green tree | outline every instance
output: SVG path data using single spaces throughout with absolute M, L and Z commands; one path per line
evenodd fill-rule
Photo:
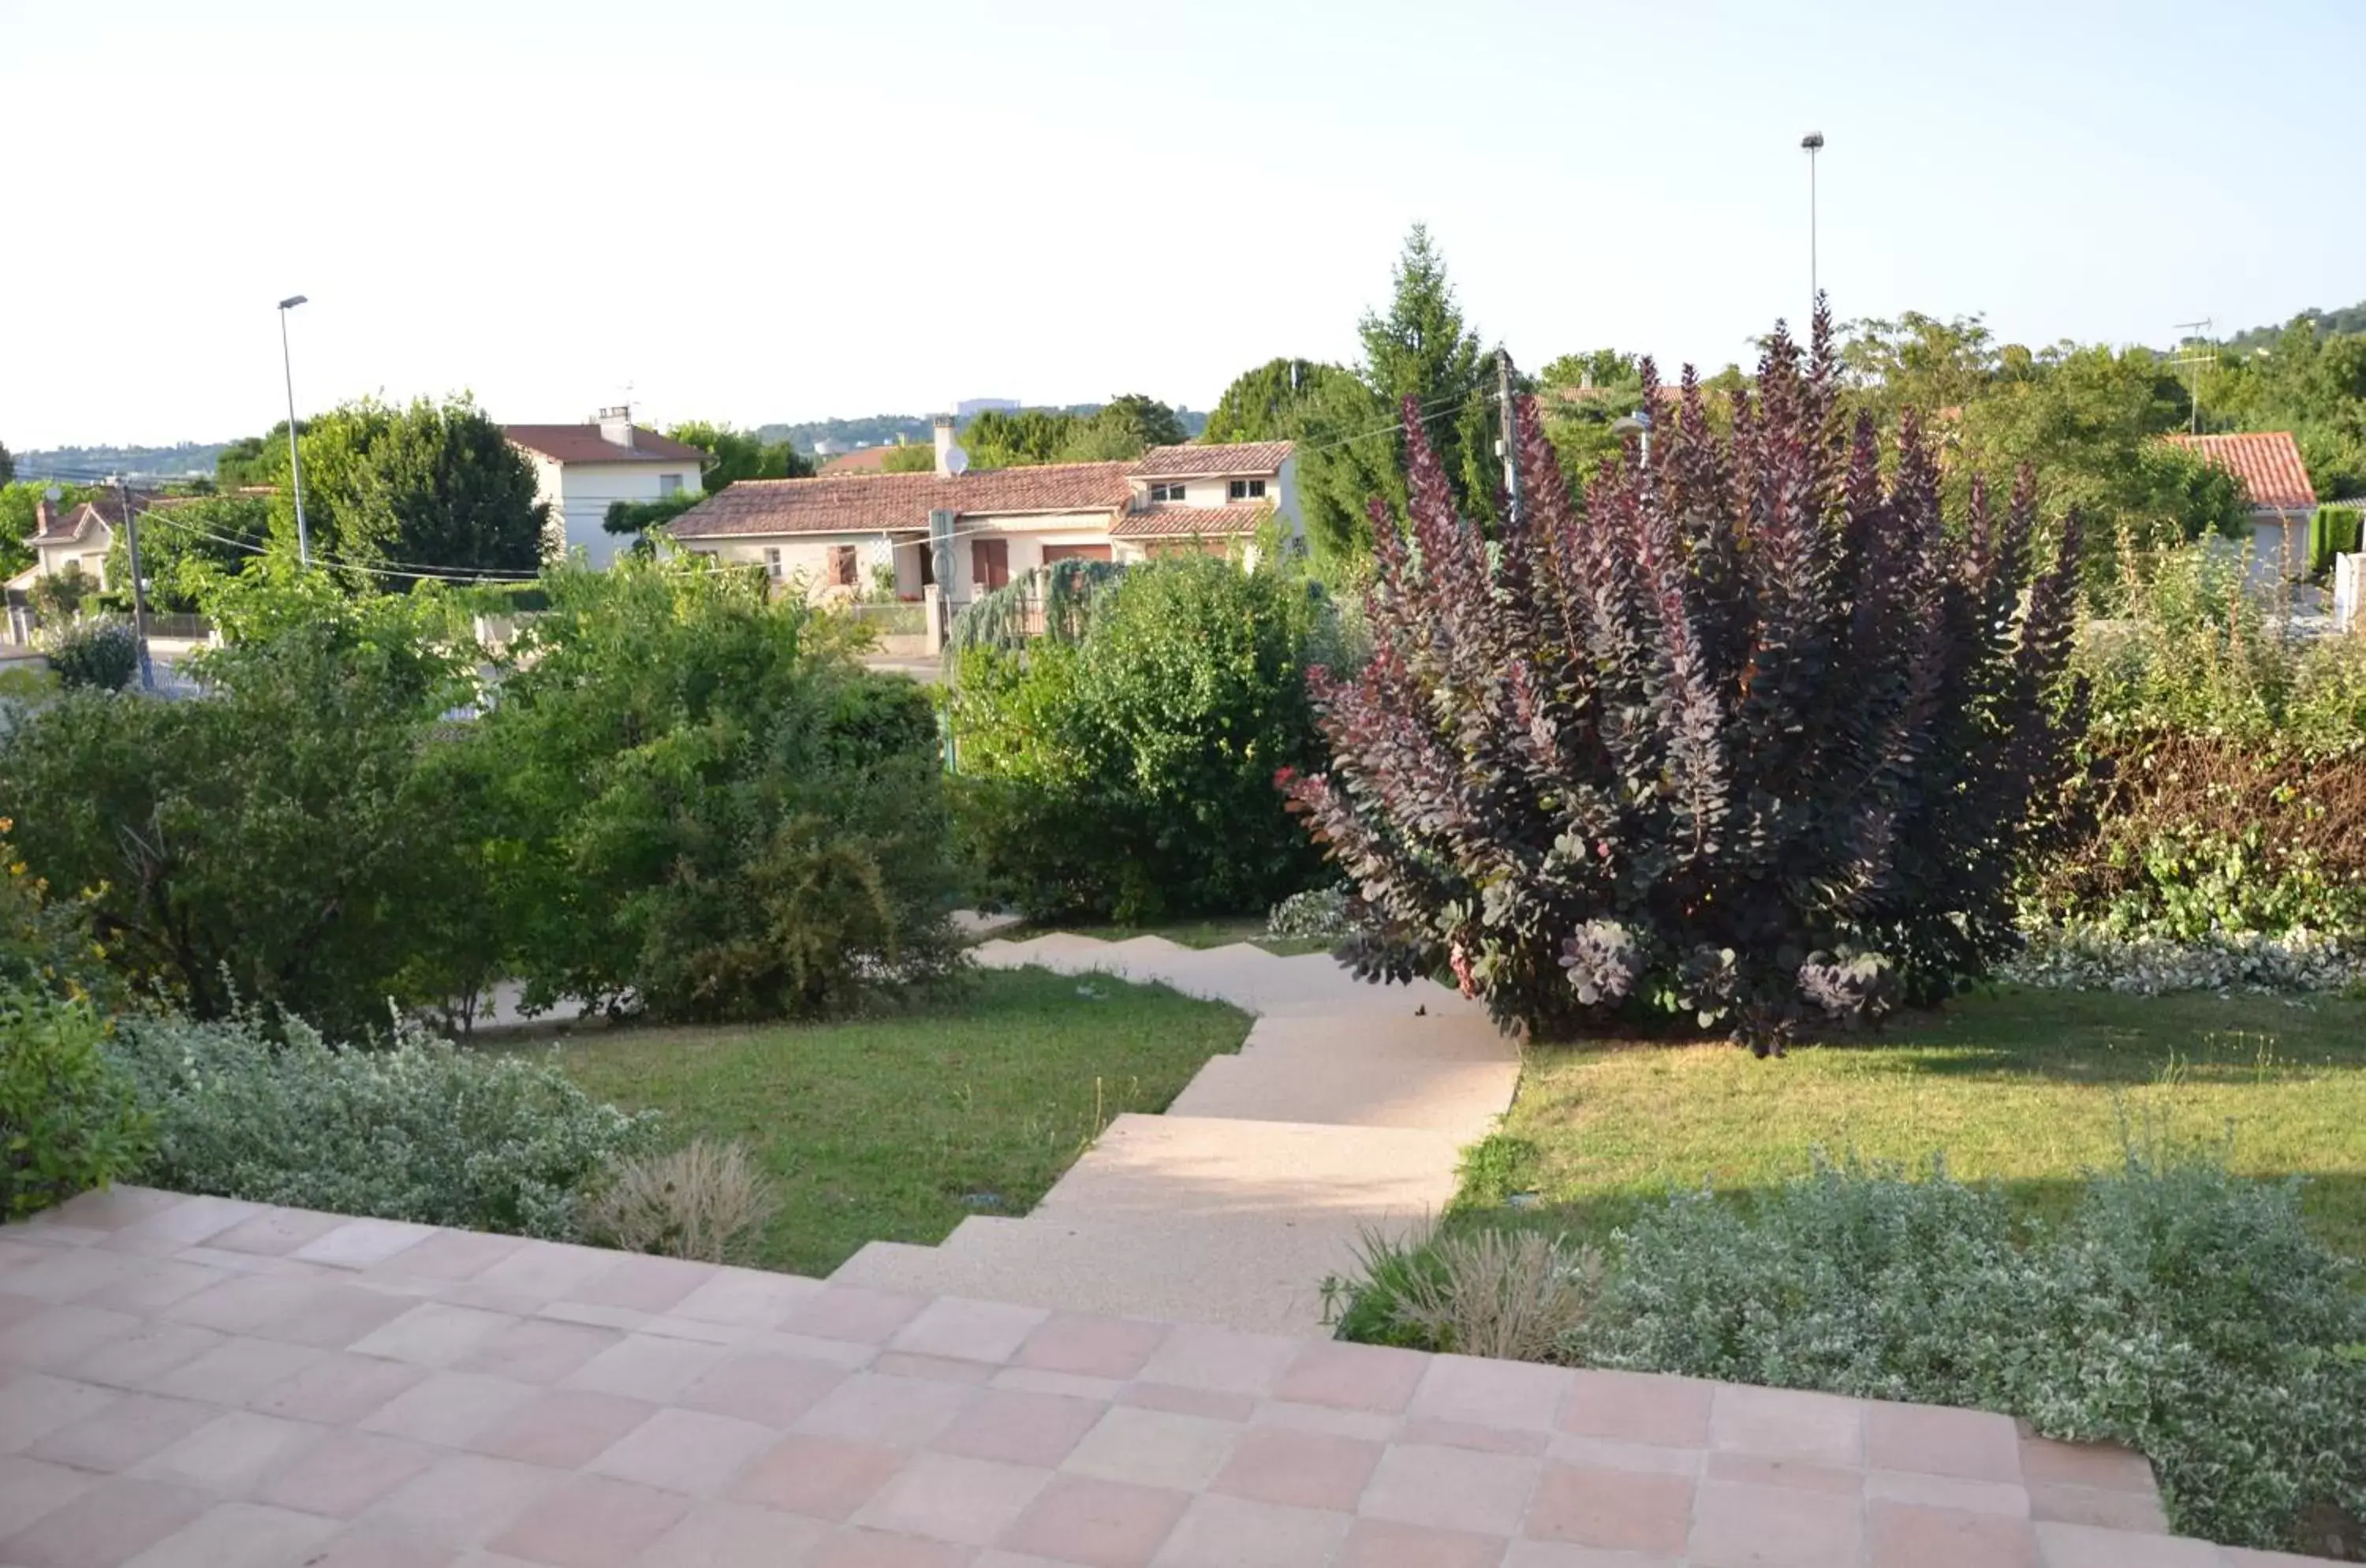
M 1241 374 L 1227 387 L 1211 412 L 1202 439 L 1212 444 L 1298 439 L 1305 429 L 1309 412 L 1324 383 L 1351 374 L 1338 366 L 1281 356 Z
M 1140 393 L 1117 395 L 1091 418 L 1091 423 L 1114 426 L 1130 431 L 1143 448 L 1177 445 L 1187 442 L 1189 436 L 1174 408 Z
M 645 501 L 619 500 L 612 502 L 602 522 L 605 533 L 632 536 L 635 553 L 647 553 L 649 548 L 648 531 L 683 514 L 704 497 L 685 492 Z
M 885 453 L 881 461 L 881 473 L 910 473 L 934 471 L 935 455 L 931 446 L 914 443 L 893 447 Z
M 765 443 L 756 434 L 706 422 L 686 422 L 665 432 L 670 438 L 699 448 L 704 455 L 702 464 L 702 485 L 709 494 L 740 479 L 805 478 L 813 475 L 814 465 L 787 441 Z
M 14 480 L 16 465 L 13 456 L 4 443 L 0 445 L 0 485 L 5 485 Z
M 265 435 L 242 437 L 228 443 L 216 458 L 216 482 L 223 491 L 231 491 L 244 487 L 283 482 L 286 468 L 286 424 L 284 421 Z
M 142 572 L 148 581 L 151 609 L 182 614 L 195 610 L 213 576 L 240 570 L 269 544 L 271 533 L 270 502 L 262 497 L 232 494 L 208 496 L 161 510 L 141 513 L 140 536 Z M 107 565 L 107 581 L 116 583 L 129 582 L 128 539 L 119 531 L 110 548 Z
M 961 433 L 961 443 L 975 468 L 987 469 L 1046 464 L 1056 460 L 1063 448 L 1075 437 L 1079 421 L 1066 413 L 1044 410 L 986 410 L 977 414 Z

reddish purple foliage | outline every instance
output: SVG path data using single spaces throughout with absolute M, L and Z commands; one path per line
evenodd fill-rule
M 1377 574 L 1368 597 L 1375 656 L 1353 679 L 1312 676 L 1334 764 L 1284 787 L 1384 926 L 1358 956 L 1365 972 L 1398 976 L 1449 960 L 1502 1015 L 1548 1026 L 1636 1000 L 1722 1020 L 1753 1049 L 1776 1049 L 1805 1021 L 1874 1018 L 1898 998 L 1935 1002 L 2011 948 L 2011 888 L 2025 854 L 2048 832 L 2084 717 L 2084 697 L 2067 673 L 2079 529 L 2074 515 L 2054 530 L 2042 572 L 2034 490 L 2025 475 L 2000 516 L 1980 485 L 1955 525 L 1942 518 L 1938 462 L 1910 415 L 1887 471 L 1871 422 L 1842 427 L 1827 315 L 1820 310 L 1808 355 L 1778 327 L 1761 363 L 1756 399 L 1736 397 L 1729 435 L 1716 431 L 1688 368 L 1678 418 L 1643 461 L 1606 465 L 1577 509 L 1528 400 L 1516 400 L 1517 459 L 1526 507 L 1492 542 L 1455 513 L 1446 479 L 1410 412 L 1410 536 L 1376 510 Z

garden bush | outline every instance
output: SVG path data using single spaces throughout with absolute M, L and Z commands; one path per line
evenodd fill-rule
M 447 1042 L 408 1032 L 382 1049 L 337 1045 L 298 1020 L 266 1021 L 251 1013 L 210 1022 L 137 1014 L 120 1018 L 106 1054 L 128 1074 L 154 1122 L 154 1155 L 141 1168 L 143 1179 L 175 1190 L 386 1219 L 556 1238 L 582 1235 L 587 1207 L 619 1162 L 648 1151 L 655 1141 L 656 1119 L 594 1101 L 553 1062 L 460 1051 Z
M 77 624 L 59 637 L 48 649 L 48 658 L 62 687 L 113 692 L 129 686 L 138 671 L 139 648 L 133 626 L 118 619 L 107 618 Z
M 130 1080 L 108 1062 L 99 1048 L 107 1025 L 88 1001 L 12 987 L 0 990 L 0 1220 L 14 1220 L 130 1174 L 146 1152 L 149 1125 L 136 1104 Z
M 1952 1181 L 1941 1168 L 1914 1181 L 1896 1172 L 1828 1168 L 1800 1181 L 1734 1200 L 1704 1192 L 1677 1195 L 1615 1237 L 1601 1266 L 1562 1241 L 1550 1266 L 1520 1260 L 1519 1279 L 1597 1280 L 1582 1305 L 1559 1305 L 1571 1325 L 1542 1359 L 2006 1412 L 2060 1439 L 2126 1443 L 2153 1461 L 2174 1529 L 2230 1543 L 2284 1548 L 2311 1507 L 2335 1506 L 2366 1518 L 2366 1304 L 2347 1280 L 2354 1265 L 2315 1240 L 2301 1218 L 2297 1182 L 2247 1182 L 2206 1159 L 2133 1154 L 2124 1168 L 2091 1179 L 2071 1216 L 2054 1225 L 2017 1218 L 2000 1193 Z M 1431 1326 L 1458 1317 L 1429 1299 L 1452 1274 L 1433 1246 L 1379 1249 L 1362 1280 L 1338 1288 L 1344 1331 L 1357 1337 L 1439 1349 L 1454 1343 Z M 1504 1292 L 1501 1279 L 1466 1283 L 1483 1301 Z
M 485 861 L 501 917 L 489 937 L 539 1006 L 565 997 L 689 1020 L 816 1016 L 848 1010 L 868 997 L 951 975 L 960 961 L 950 917 L 953 882 L 939 733 L 929 694 L 912 681 L 863 671 L 851 652 L 862 633 L 794 598 L 772 599 L 761 577 L 626 560 L 608 571 L 560 570 L 547 578 L 551 604 L 511 646 L 496 707 L 465 740 L 468 795 L 484 799 L 490 825 Z
M 1820 312 L 1807 362 L 1778 327 L 1761 366 L 1756 401 L 1737 396 L 1730 434 L 1714 428 L 1688 371 L 1681 409 L 1641 463 L 1605 465 L 1576 511 L 1530 401 L 1515 409 L 1523 510 L 1492 542 L 1455 513 L 1446 479 L 1408 407 L 1412 538 L 1380 525 L 1377 575 L 1367 605 L 1377 652 L 1361 676 L 1314 682 L 1332 768 L 1291 782 L 1292 799 L 1388 929 L 1359 951 L 1364 972 L 1402 976 L 1447 964 L 1499 1015 L 1555 1027 L 1633 1002 L 1689 1014 L 1766 1052 L 1809 1019 L 1871 1020 L 1895 1001 L 1936 1002 L 2016 946 L 2012 889 L 2027 856 L 2048 841 L 2084 713 L 2067 668 L 2079 550 L 2076 516 L 2043 538 L 2027 476 L 2000 513 L 1976 483 L 1961 516 L 1943 516 L 1936 458 L 1910 415 L 1889 462 L 1867 416 L 1842 429 L 1828 321 Z
M 1321 857 L 1291 822 L 1272 782 L 1279 770 L 1313 766 L 1323 754 L 1304 676 L 1336 646 L 1336 623 L 1319 590 L 1292 570 L 1188 555 L 1128 569 L 1094 595 L 1088 610 L 1062 613 L 1076 626 L 1074 639 L 1047 636 L 1017 652 L 979 645 L 959 656 L 948 701 L 963 781 L 958 799 L 963 851 L 986 897 L 1037 916 L 1145 920 L 1180 915 L 1262 909 L 1315 879 Z

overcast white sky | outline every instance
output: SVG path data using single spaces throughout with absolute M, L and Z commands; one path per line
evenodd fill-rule
M 1806 130 L 1821 129 L 1821 278 L 1843 315 L 1984 311 L 2005 338 L 2169 342 L 2173 323 L 2209 315 L 2226 330 L 2366 298 L 2366 122 L 2348 79 L 2366 51 L 2366 4 L 1807 0 L 1787 4 L 1202 3 L 788 4 L 470 1 L 0 0 L 0 91 L 13 218 L 0 258 L 0 440 L 12 447 L 222 438 L 262 430 L 283 412 L 275 299 L 309 294 L 293 322 L 299 404 L 468 389 L 504 421 L 580 420 L 626 389 L 646 420 L 771 421 L 931 410 L 972 395 L 1064 403 L 1136 390 L 1204 409 L 1238 370 L 1281 353 L 1346 359 L 1410 220 L 1430 222 L 1474 323 L 1527 364 L 1607 344 L 1718 366 L 1808 297 Z

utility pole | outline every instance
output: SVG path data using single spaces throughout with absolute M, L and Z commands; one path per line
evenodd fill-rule
M 148 623 L 142 571 L 137 538 L 137 520 L 126 480 L 119 473 L 115 481 L 125 525 L 127 563 L 131 579 L 135 640 L 141 688 L 149 693 L 155 690 L 148 632 Z
M 1522 525 L 1522 500 L 1517 462 L 1515 417 L 1513 398 L 1513 366 L 1507 350 L 1499 346 L 1497 351 L 1498 389 L 1500 434 L 1498 447 L 1504 468 L 1504 479 L 1508 507 L 1508 520 L 1512 531 L 1516 533 Z
M 288 412 L 288 428 L 295 515 L 299 538 L 300 565 L 310 567 L 309 536 L 303 505 L 302 485 L 296 412 L 292 388 L 292 362 L 288 349 L 287 315 L 289 310 L 307 302 L 307 296 L 298 295 L 282 299 L 277 306 L 283 338 L 283 370 L 286 380 Z

